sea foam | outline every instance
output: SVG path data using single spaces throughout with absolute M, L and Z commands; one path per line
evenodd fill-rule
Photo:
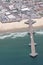
M 12 33 L 0 34 L 0 39 L 12 38 L 13 39 L 19 37 L 25 37 L 26 36 L 28 32 L 15 32 L 17 33 Z M 35 31 L 35 35 L 43 35 L 43 31 Z
M 10 38 L 14 39 L 13 38 L 19 37 L 23 37 L 26 36 L 28 32 L 23 32 L 17 33 L 18 32 L 14 33 L 10 33 L 4 34 L 0 34 L 0 39 Z
M 43 31 L 36 31 L 35 34 L 42 35 L 43 35 Z

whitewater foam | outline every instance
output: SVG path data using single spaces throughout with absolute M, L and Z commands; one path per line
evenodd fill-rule
M 0 34 L 0 39 L 11 38 L 13 39 L 19 37 L 25 37 L 26 36 L 28 32 L 15 32 L 17 33 L 12 33 Z M 37 35 L 43 35 L 43 31 L 35 31 L 35 35 L 39 34 Z
M 42 35 L 43 35 L 43 31 L 36 31 L 35 34 Z
M 22 32 L 18 33 L 10 33 L 4 34 L 0 34 L 0 39 L 11 38 L 22 37 L 27 36 L 25 35 L 29 32 L 25 32 L 21 33 Z

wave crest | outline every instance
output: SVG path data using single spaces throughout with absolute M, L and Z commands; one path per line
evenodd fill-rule
M 43 31 L 38 31 L 34 33 L 37 33 L 35 34 L 43 35 Z
M 22 37 L 26 36 L 27 32 L 22 32 L 24 33 L 19 32 L 21 33 L 10 33 L 4 34 L 0 34 L 0 39 L 11 38 Z

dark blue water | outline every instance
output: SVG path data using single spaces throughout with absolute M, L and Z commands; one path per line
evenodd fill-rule
M 34 33 L 34 39 L 37 44 L 36 49 L 37 53 L 38 51 L 38 56 L 34 58 L 30 57 L 29 54 L 31 52 L 30 48 L 31 49 L 28 45 L 30 42 L 30 37 L 27 33 L 27 35 L 23 37 L 12 38 L 14 39 L 10 38 L 0 39 L 0 65 L 43 65 L 43 35 L 37 35 L 39 34 L 35 35 Z

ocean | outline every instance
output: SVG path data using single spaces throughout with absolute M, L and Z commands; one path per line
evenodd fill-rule
M 30 57 L 29 55 L 31 52 L 31 46 L 30 48 L 28 44 L 30 43 L 30 34 L 29 36 L 28 32 L 12 33 L 0 34 L 0 65 L 43 65 L 43 31 L 36 31 L 34 34 L 34 40 L 36 44 L 37 42 L 36 51 L 38 54 L 38 56 L 34 58 Z

